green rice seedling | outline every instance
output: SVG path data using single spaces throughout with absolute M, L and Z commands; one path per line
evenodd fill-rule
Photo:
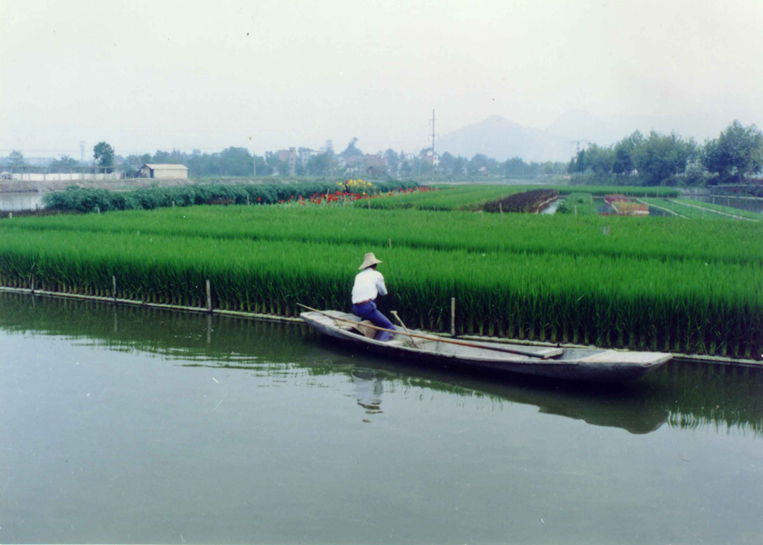
M 110 291 L 112 275 L 117 277 L 119 297 L 161 303 L 181 301 L 190 306 L 204 307 L 206 278 L 213 282 L 213 307 L 235 310 L 255 310 L 289 316 L 298 314 L 298 301 L 315 307 L 349 310 L 349 292 L 359 257 L 370 249 L 383 259 L 390 295 L 382 301 L 384 307 L 396 309 L 407 323 L 438 330 L 447 330 L 450 297 L 457 297 L 458 333 L 491 334 L 501 330 L 514 337 L 557 342 L 577 335 L 577 342 L 623 347 L 655 346 L 680 351 L 758 358 L 763 345 L 763 268 L 760 263 L 707 263 L 696 260 L 670 261 L 607 256 L 486 252 L 402 247 L 390 249 L 384 245 L 326 244 L 322 242 L 289 242 L 201 237 L 61 231 L 35 231 L 8 228 L 0 230 L 0 282 L 6 285 L 27 286 L 32 273 L 45 289 L 91 295 Z
M 590 193 L 571 193 L 566 197 L 561 205 L 557 209 L 557 214 L 590 215 L 597 215 L 597 207 L 593 200 L 593 195 Z
M 710 211 L 714 211 L 749 219 L 756 221 L 763 221 L 763 214 L 759 213 L 723 205 L 688 199 L 680 198 L 672 200 L 673 202 L 696 208 L 702 208 L 701 212 Z
M 763 222 L 729 221 L 688 222 L 679 218 L 655 217 L 644 218 L 606 217 L 559 214 L 553 216 L 514 214 L 501 218 L 496 215 L 461 212 L 430 213 L 411 210 L 369 210 L 337 207 L 291 208 L 255 206 L 245 207 L 201 206 L 184 208 L 167 208 L 150 211 L 128 211 L 97 215 L 35 217 L 0 220 L 0 231 L 8 228 L 40 231 L 63 230 L 109 233 L 135 233 L 233 239 L 367 244 L 440 250 L 451 250 L 547 253 L 674 260 L 697 259 L 740 263 L 751 262 L 763 263 Z M 602 236 L 602 228 L 608 226 L 610 235 Z

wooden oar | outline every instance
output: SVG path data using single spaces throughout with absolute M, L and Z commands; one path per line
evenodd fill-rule
M 400 324 L 404 330 L 409 336 L 414 347 L 418 348 L 417 344 L 416 343 L 405 325 L 399 316 L 397 312 L 397 311 L 392 310 L 391 313 L 396 319 Z
M 422 339 L 468 347 L 495 351 L 545 359 L 559 355 L 560 352 L 545 354 L 534 353 L 534 352 L 480 345 L 438 337 L 407 332 L 408 336 Z M 309 310 L 326 316 L 338 322 L 343 322 L 358 326 L 359 322 L 336 317 L 322 311 L 297 303 L 297 305 Z M 400 335 L 400 331 L 391 330 L 373 325 L 364 324 L 365 327 Z

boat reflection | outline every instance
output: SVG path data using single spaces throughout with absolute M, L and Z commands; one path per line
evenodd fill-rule
M 0 329 L 10 333 L 46 335 L 70 338 L 98 349 L 128 352 L 136 350 L 154 355 L 161 361 L 177 362 L 182 365 L 240 369 L 263 376 L 284 377 L 303 375 L 343 375 L 352 386 L 352 396 L 367 415 L 382 414 L 381 399 L 383 392 L 403 387 L 419 387 L 460 396 L 487 396 L 496 404 L 519 404 L 536 406 L 539 412 L 582 421 L 595 426 L 616 427 L 634 434 L 648 434 L 666 425 L 686 430 L 714 429 L 721 434 L 733 429 L 763 438 L 763 370 L 739 367 L 669 363 L 636 383 L 623 385 L 580 385 L 519 376 L 515 378 L 474 376 L 409 365 L 356 353 L 322 340 L 306 326 L 115 305 L 111 304 L 0 293 Z

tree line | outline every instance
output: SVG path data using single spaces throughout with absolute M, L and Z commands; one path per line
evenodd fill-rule
M 470 159 L 445 152 L 439 156 L 439 164 L 433 164 L 431 148 L 425 148 L 415 155 L 388 149 L 382 154 L 386 164 L 385 175 L 389 178 L 435 177 L 440 180 L 478 179 L 486 177 L 498 177 L 514 179 L 534 179 L 544 176 L 571 174 L 573 183 L 587 184 L 662 185 L 714 185 L 720 183 L 739 183 L 747 176 L 758 174 L 763 168 L 763 136 L 755 125 L 745 126 L 735 120 L 716 138 L 699 145 L 692 139 L 685 139 L 675 133 L 666 135 L 653 131 L 646 136 L 637 131 L 609 147 L 594 144 L 578 153 L 568 162 L 526 162 L 518 156 L 502 162 L 478 153 Z M 215 153 L 203 153 L 198 150 L 187 153 L 177 150 L 119 156 L 107 142 L 99 142 L 93 149 L 93 165 L 102 168 L 121 168 L 129 178 L 137 176 L 140 168 L 145 163 L 182 164 L 189 168 L 189 177 L 262 177 L 275 175 L 290 176 L 334 176 L 367 174 L 359 170 L 357 159 L 365 156 L 354 137 L 342 152 L 337 154 L 330 148 L 315 152 L 300 147 L 297 153 L 308 152 L 309 158 L 303 163 L 298 157 L 295 165 L 279 159 L 279 153 L 266 152 L 264 156 L 254 156 L 247 148 L 231 147 Z M 86 166 L 65 154 L 47 167 L 53 171 Z M 13 168 L 27 166 L 22 153 L 14 151 L 1 162 Z
M 684 139 L 675 133 L 666 135 L 651 131 L 647 137 L 637 131 L 609 147 L 604 147 L 593 144 L 587 149 L 579 151 L 568 164 L 568 171 L 577 183 L 675 186 L 680 185 L 715 185 L 721 183 L 741 183 L 745 177 L 759 173 L 763 167 L 763 136 L 754 124 L 747 127 L 735 120 L 715 139 L 706 141 L 704 145 L 699 145 L 692 139 Z

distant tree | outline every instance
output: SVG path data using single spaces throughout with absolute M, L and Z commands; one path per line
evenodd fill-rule
M 307 171 L 306 165 L 303 165 L 302 161 L 298 160 L 295 167 L 295 174 L 298 176 L 302 176 L 306 175 Z
M 582 174 L 586 169 L 586 153 L 585 149 L 584 149 L 577 152 L 576 156 L 572 158 L 568 166 L 568 172 L 571 174 Z
M 480 173 L 481 169 L 485 167 L 485 172 L 488 171 L 488 163 L 489 159 L 486 155 L 482 154 L 476 154 L 469 162 L 467 166 L 467 171 L 470 176 L 474 176 Z
M 291 174 L 291 171 L 290 166 L 288 161 L 278 161 L 277 168 L 279 175 L 283 176 L 287 176 Z
M 396 152 L 393 149 L 389 149 L 384 152 L 384 157 L 387 161 L 389 172 L 397 172 L 398 167 L 400 160 L 400 158 Z
M 271 167 L 265 162 L 264 158 L 257 156 L 255 159 L 257 176 L 267 176 L 272 175 L 273 171 Z
M 528 172 L 528 165 L 519 157 L 515 157 L 507 160 L 504 164 L 503 172 L 505 177 L 510 178 L 518 178 L 526 176 Z
M 338 154 L 345 158 L 355 156 L 363 156 L 363 152 L 355 146 L 358 141 L 358 137 L 353 137 L 344 151 Z
M 122 160 L 121 168 L 127 178 L 132 178 L 137 177 L 140 169 L 145 163 L 150 163 L 150 155 L 144 154 L 143 156 L 135 154 L 131 154 Z M 147 156 L 147 160 L 143 159 Z
M 53 171 L 62 171 L 79 166 L 79 162 L 67 155 L 62 155 L 60 159 L 53 161 L 48 167 Z
M 440 157 L 438 168 L 438 174 L 449 176 L 453 176 L 453 165 L 455 158 L 453 155 L 448 152 L 444 152 Z
M 452 160 L 452 176 L 457 177 L 463 176 L 466 172 L 467 165 L 468 163 L 467 159 L 461 156 L 458 156 Z
M 607 148 L 601 147 L 593 143 L 586 151 L 585 156 L 585 170 L 590 169 L 599 180 L 604 180 L 611 173 L 615 159 L 615 153 L 611 147 Z
M 307 165 L 307 174 L 315 176 L 321 176 L 329 174 L 330 166 L 330 162 L 328 154 L 320 154 L 309 157 Z
M 99 167 L 109 168 L 114 166 L 114 162 L 115 154 L 113 149 L 107 142 L 100 142 L 94 146 L 93 150 L 94 154 L 93 156 L 96 162 Z
M 9 155 L 6 160 L 9 167 L 15 168 L 19 168 L 25 166 L 26 164 L 25 158 L 21 152 L 14 150 Z
M 634 151 L 634 163 L 645 185 L 668 185 L 672 177 L 685 171 L 688 162 L 696 153 L 696 145 L 692 139 L 686 141 L 674 133 L 666 136 L 653 131 Z
M 220 168 L 223 176 L 234 176 L 243 177 L 252 176 L 253 172 L 253 158 L 250 152 L 246 148 L 240 147 L 229 147 L 219 153 Z
M 704 153 L 704 164 L 708 171 L 718 174 L 721 180 L 725 182 L 741 182 L 745 175 L 756 173 L 763 168 L 763 135 L 754 124 L 746 128 L 735 120 L 720 134 L 719 138 L 706 143 Z
M 615 153 L 614 162 L 612 168 L 612 172 L 616 175 L 620 176 L 629 174 L 635 170 L 635 165 L 633 159 L 635 151 L 644 141 L 643 135 L 638 131 L 636 131 L 629 136 L 623 139 L 616 144 L 614 149 Z

